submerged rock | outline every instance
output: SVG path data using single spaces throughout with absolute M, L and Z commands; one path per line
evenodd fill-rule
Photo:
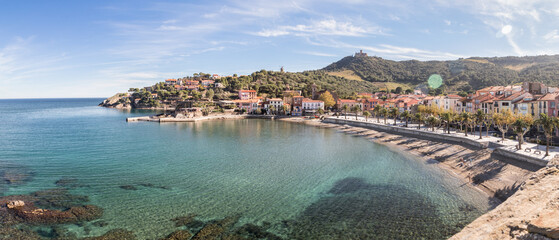
M 196 214 L 188 214 L 190 215 L 175 217 L 177 218 L 170 219 L 174 222 L 176 227 L 185 226 L 189 225 L 191 223 L 195 220 Z
M 4 239 L 8 240 L 10 239 L 25 240 L 38 240 L 43 239 L 37 233 L 28 229 L 23 229 L 7 227 L 2 225 L 0 225 L 0 239 Z
M 114 229 L 109 231 L 101 236 L 84 238 L 84 240 L 135 240 L 136 238 L 133 232 L 123 229 Z
M 67 177 L 63 177 L 55 182 L 56 185 L 61 187 L 72 188 L 79 187 L 81 186 L 78 182 L 77 178 Z
M 187 240 L 191 238 L 192 236 L 192 235 L 189 231 L 185 230 L 178 230 L 168 235 L 166 238 L 162 239 L 163 240 Z
M 58 210 L 53 210 L 37 208 L 30 204 L 29 204 L 21 208 L 13 209 L 12 208 L 11 212 L 18 217 L 22 219 L 22 222 L 30 224 L 54 224 L 73 223 L 85 221 L 90 221 L 98 218 L 102 216 L 103 210 L 99 207 L 92 205 L 88 205 L 73 207 L 69 209 L 64 211 Z
M 268 232 L 261 227 L 256 225 L 252 224 L 249 223 L 244 225 L 237 230 L 236 233 L 241 236 L 245 237 L 249 239 L 259 239 L 278 240 L 283 239 L 279 237 L 274 234 Z
M 71 207 L 83 205 L 84 203 L 89 201 L 89 198 L 86 196 L 76 195 L 70 194 L 66 188 L 58 188 L 52 189 L 38 191 L 30 194 L 37 199 L 34 202 L 36 205 L 44 208 L 65 209 L 71 208 Z
M 192 240 L 218 239 L 222 235 L 228 231 L 239 219 L 240 215 L 233 216 L 227 217 L 221 220 L 211 221 L 207 224 L 199 231 L 195 234 Z
M 138 190 L 135 186 L 131 185 L 122 185 L 118 187 L 122 188 L 120 189 L 129 190 Z

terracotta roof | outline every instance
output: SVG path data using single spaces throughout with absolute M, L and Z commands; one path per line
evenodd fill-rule
M 519 97 L 523 95 L 524 94 L 526 94 L 526 92 L 521 92 L 523 91 L 514 93 L 511 95 L 502 99 L 504 101 L 510 101 L 514 100 L 514 99 Z
M 448 94 L 447 97 L 450 98 L 459 98 L 457 99 L 462 98 L 461 96 L 453 94 Z
M 349 99 L 339 99 L 339 102 L 342 103 L 359 103 L 355 100 Z
M 552 101 L 556 99 L 559 95 L 559 93 L 549 93 L 547 94 L 537 100 L 546 101 Z
M 282 99 L 278 98 L 272 98 L 268 99 L 268 101 L 284 101 Z
M 305 98 L 304 97 L 303 102 L 310 102 L 323 103 L 323 101 L 319 100 L 313 100 L 308 98 Z
M 240 90 L 240 92 L 257 92 L 254 90 Z

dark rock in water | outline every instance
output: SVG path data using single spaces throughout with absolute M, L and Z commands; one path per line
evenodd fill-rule
M 75 206 L 79 206 L 84 204 L 84 203 L 89 201 L 88 196 L 74 195 L 70 194 L 66 188 L 58 188 L 54 189 L 51 189 L 39 191 L 33 193 L 30 195 L 36 198 L 34 202 L 37 206 L 45 208 L 54 209 L 67 209 Z
M 227 217 L 222 220 L 217 220 L 211 221 L 207 224 L 199 231 L 195 234 L 192 240 L 213 239 L 218 239 L 221 235 L 225 233 L 240 219 L 240 215 L 233 216 Z
M 161 186 L 157 187 L 159 188 L 167 190 L 170 190 L 171 188 L 167 186 Z
M 442 220 L 438 209 L 429 199 L 418 193 L 397 185 L 371 185 L 360 179 L 350 178 L 336 182 L 329 192 L 335 195 L 323 197 L 309 206 L 292 222 L 286 222 L 285 226 L 290 230 L 289 239 L 446 239 L 458 231 L 456 223 L 448 223 Z M 461 212 L 456 220 L 462 228 L 473 219 L 468 219 Z
M 195 220 L 185 225 L 184 226 L 189 229 L 192 230 L 198 231 L 199 230 L 203 227 L 204 227 L 205 223 L 203 221 L 197 220 Z
M 61 187 L 72 188 L 73 188 L 77 187 L 82 186 L 78 184 L 78 182 L 77 178 L 63 177 L 55 182 L 56 185 Z
M 138 185 L 145 187 L 154 187 L 156 186 L 150 183 L 141 183 Z
M 236 231 L 237 234 L 241 236 L 245 237 L 249 239 L 259 239 L 278 240 L 283 239 L 273 234 L 266 231 L 261 227 L 253 224 L 245 224 Z
M 192 235 L 189 231 L 185 230 L 178 230 L 168 235 L 166 238 L 162 239 L 163 240 L 187 240 L 191 238 L 192 236 Z
M 28 181 L 32 178 L 33 174 L 34 173 L 24 168 L 19 167 L 15 166 L 14 167 L 10 166 L 2 171 L 0 171 L 0 179 L 4 182 L 8 184 L 17 185 L 22 184 Z
M 123 229 L 114 229 L 109 231 L 101 236 L 84 238 L 83 240 L 135 240 L 136 238 L 133 232 Z
M 65 227 L 56 225 L 51 227 L 47 229 L 41 228 L 38 229 L 37 232 L 40 236 L 49 238 L 60 239 L 68 240 L 73 239 L 77 239 L 77 236 L 73 233 L 68 231 Z
M 366 190 L 371 186 L 362 179 L 358 178 L 346 178 L 344 179 L 336 182 L 332 188 L 330 189 L 328 193 L 334 194 L 338 194 L 351 193 L 362 190 Z
M 0 225 L 0 239 L 4 239 L 9 240 L 7 239 L 28 240 L 37 240 L 42 239 L 37 233 L 28 229 L 22 229 L 7 227 L 3 225 Z
M 137 190 L 137 188 L 135 186 L 131 185 L 123 185 L 119 186 L 121 189 L 128 190 Z
M 171 219 L 175 224 L 176 227 L 185 226 L 189 224 L 194 221 L 194 219 L 196 216 L 196 214 L 188 214 L 190 215 L 182 216 Z
M 22 222 L 30 224 L 51 224 L 74 223 L 84 221 L 90 221 L 98 218 L 102 216 L 103 210 L 99 207 L 92 205 L 88 205 L 73 207 L 65 211 L 44 209 L 37 208 L 31 204 L 30 204 L 20 209 L 10 210 L 11 213 L 18 217 L 22 219 Z
M 109 225 L 110 224 L 105 221 L 101 220 L 94 222 L 91 224 L 96 227 L 105 227 Z

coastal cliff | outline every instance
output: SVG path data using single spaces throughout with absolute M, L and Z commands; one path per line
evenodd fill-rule
M 128 109 L 132 108 L 131 104 L 129 100 L 124 100 L 128 98 L 122 98 L 127 94 L 120 93 L 118 93 L 108 98 L 99 104 L 99 106 L 111 108 L 124 109 Z

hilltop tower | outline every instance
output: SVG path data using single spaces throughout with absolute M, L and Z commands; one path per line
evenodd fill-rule
M 358 51 L 360 52 L 355 53 L 355 56 L 353 57 L 366 57 L 368 56 L 367 53 L 364 53 L 363 50 Z

